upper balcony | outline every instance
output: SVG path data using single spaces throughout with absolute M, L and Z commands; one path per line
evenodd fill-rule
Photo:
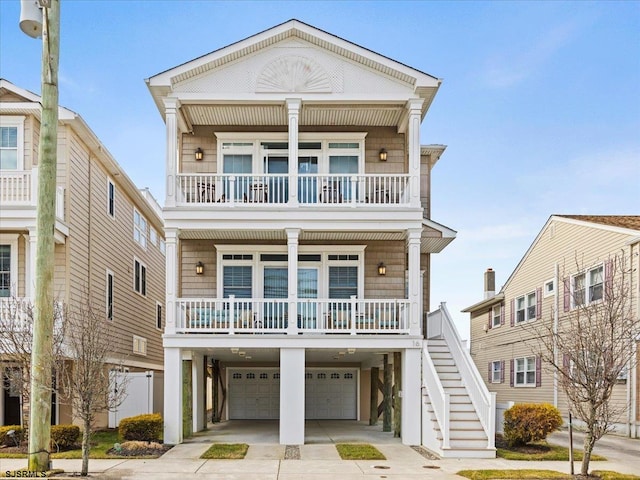
M 209 205 L 216 207 L 233 206 L 237 204 L 255 207 L 274 206 L 333 207 L 410 206 L 410 192 L 409 175 L 405 174 L 386 175 L 382 174 L 308 174 L 292 175 L 264 174 L 260 175 L 246 174 L 178 174 L 176 206 Z M 290 195 L 290 188 L 291 184 L 297 184 L 297 201 Z
M 0 170 L 0 203 L 2 207 L 0 214 L 4 228 L 24 228 L 35 227 L 38 185 L 38 169 L 34 168 L 30 170 Z M 55 203 L 56 225 L 56 234 L 58 241 L 62 240 L 61 236 L 68 236 L 68 228 L 65 224 L 65 188 L 57 185 Z

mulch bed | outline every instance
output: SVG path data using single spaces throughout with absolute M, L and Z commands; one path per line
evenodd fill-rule
M 510 447 L 507 442 L 502 435 L 496 433 L 495 442 L 495 447 L 497 448 L 506 449 L 517 452 L 525 454 L 540 454 L 545 453 L 550 451 L 551 449 L 548 445 L 536 444 L 530 444 Z

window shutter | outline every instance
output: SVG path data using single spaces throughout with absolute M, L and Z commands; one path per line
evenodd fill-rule
M 537 355 L 536 360 L 536 387 L 540 387 L 541 385 L 541 357 Z
M 571 300 L 570 293 L 570 282 L 569 278 L 565 278 L 564 280 L 563 278 L 564 288 L 564 312 L 568 312 L 570 309 Z
M 536 289 L 536 319 L 541 319 L 542 317 L 542 287 L 541 289 L 540 287 Z
M 613 261 L 610 259 L 605 262 L 604 271 L 604 298 L 607 302 L 612 299 L 613 287 Z
M 510 326 L 513 327 L 514 325 L 514 319 L 515 299 L 511 299 L 510 304 Z
M 500 325 L 504 325 L 505 323 L 505 306 L 503 302 L 500 307 Z
M 500 383 L 504 383 L 505 371 L 505 362 L 506 361 L 502 360 L 500 366 L 501 364 L 500 379 Z
M 510 359 L 510 386 L 513 387 L 514 385 L 514 360 L 512 359 Z
M 488 329 L 491 329 L 492 327 L 492 315 L 493 311 L 492 308 L 490 308 L 488 314 L 488 321 L 487 326 L 488 324 Z
M 563 354 L 562 364 L 565 375 L 569 376 L 570 374 L 570 356 L 567 354 Z
M 487 383 L 492 383 L 492 362 L 488 362 L 488 375 L 487 379 L 488 379 Z

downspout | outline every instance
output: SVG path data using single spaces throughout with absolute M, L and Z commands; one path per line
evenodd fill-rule
M 560 304 L 559 299 L 560 294 L 559 279 L 559 265 L 556 261 L 554 269 L 554 276 L 555 300 L 553 324 L 553 333 L 554 337 L 553 342 L 553 359 L 555 364 L 558 364 L 557 340 L 559 319 L 559 308 Z M 558 375 L 557 368 L 555 368 L 554 371 L 553 404 L 557 409 L 558 405 Z

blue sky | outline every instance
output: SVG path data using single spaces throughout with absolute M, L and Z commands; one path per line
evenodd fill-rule
M 482 299 L 482 274 L 488 266 L 497 271 L 497 286 L 504 282 L 549 216 L 554 213 L 589 214 L 640 214 L 640 1 L 577 2 L 470 2 L 381 2 L 269 2 L 61 0 L 62 21 L 61 32 L 60 103 L 81 115 L 139 187 L 149 186 L 156 197 L 163 201 L 165 129 L 143 79 L 294 17 L 300 20 L 443 79 L 442 86 L 421 128 L 421 142 L 449 145 L 433 173 L 432 218 L 458 231 L 458 239 L 432 259 L 432 307 L 445 300 L 464 338 L 468 337 L 468 316 L 458 311 Z M 41 42 L 23 35 L 18 28 L 19 0 L 0 0 L 0 76 L 26 89 L 39 93 Z

